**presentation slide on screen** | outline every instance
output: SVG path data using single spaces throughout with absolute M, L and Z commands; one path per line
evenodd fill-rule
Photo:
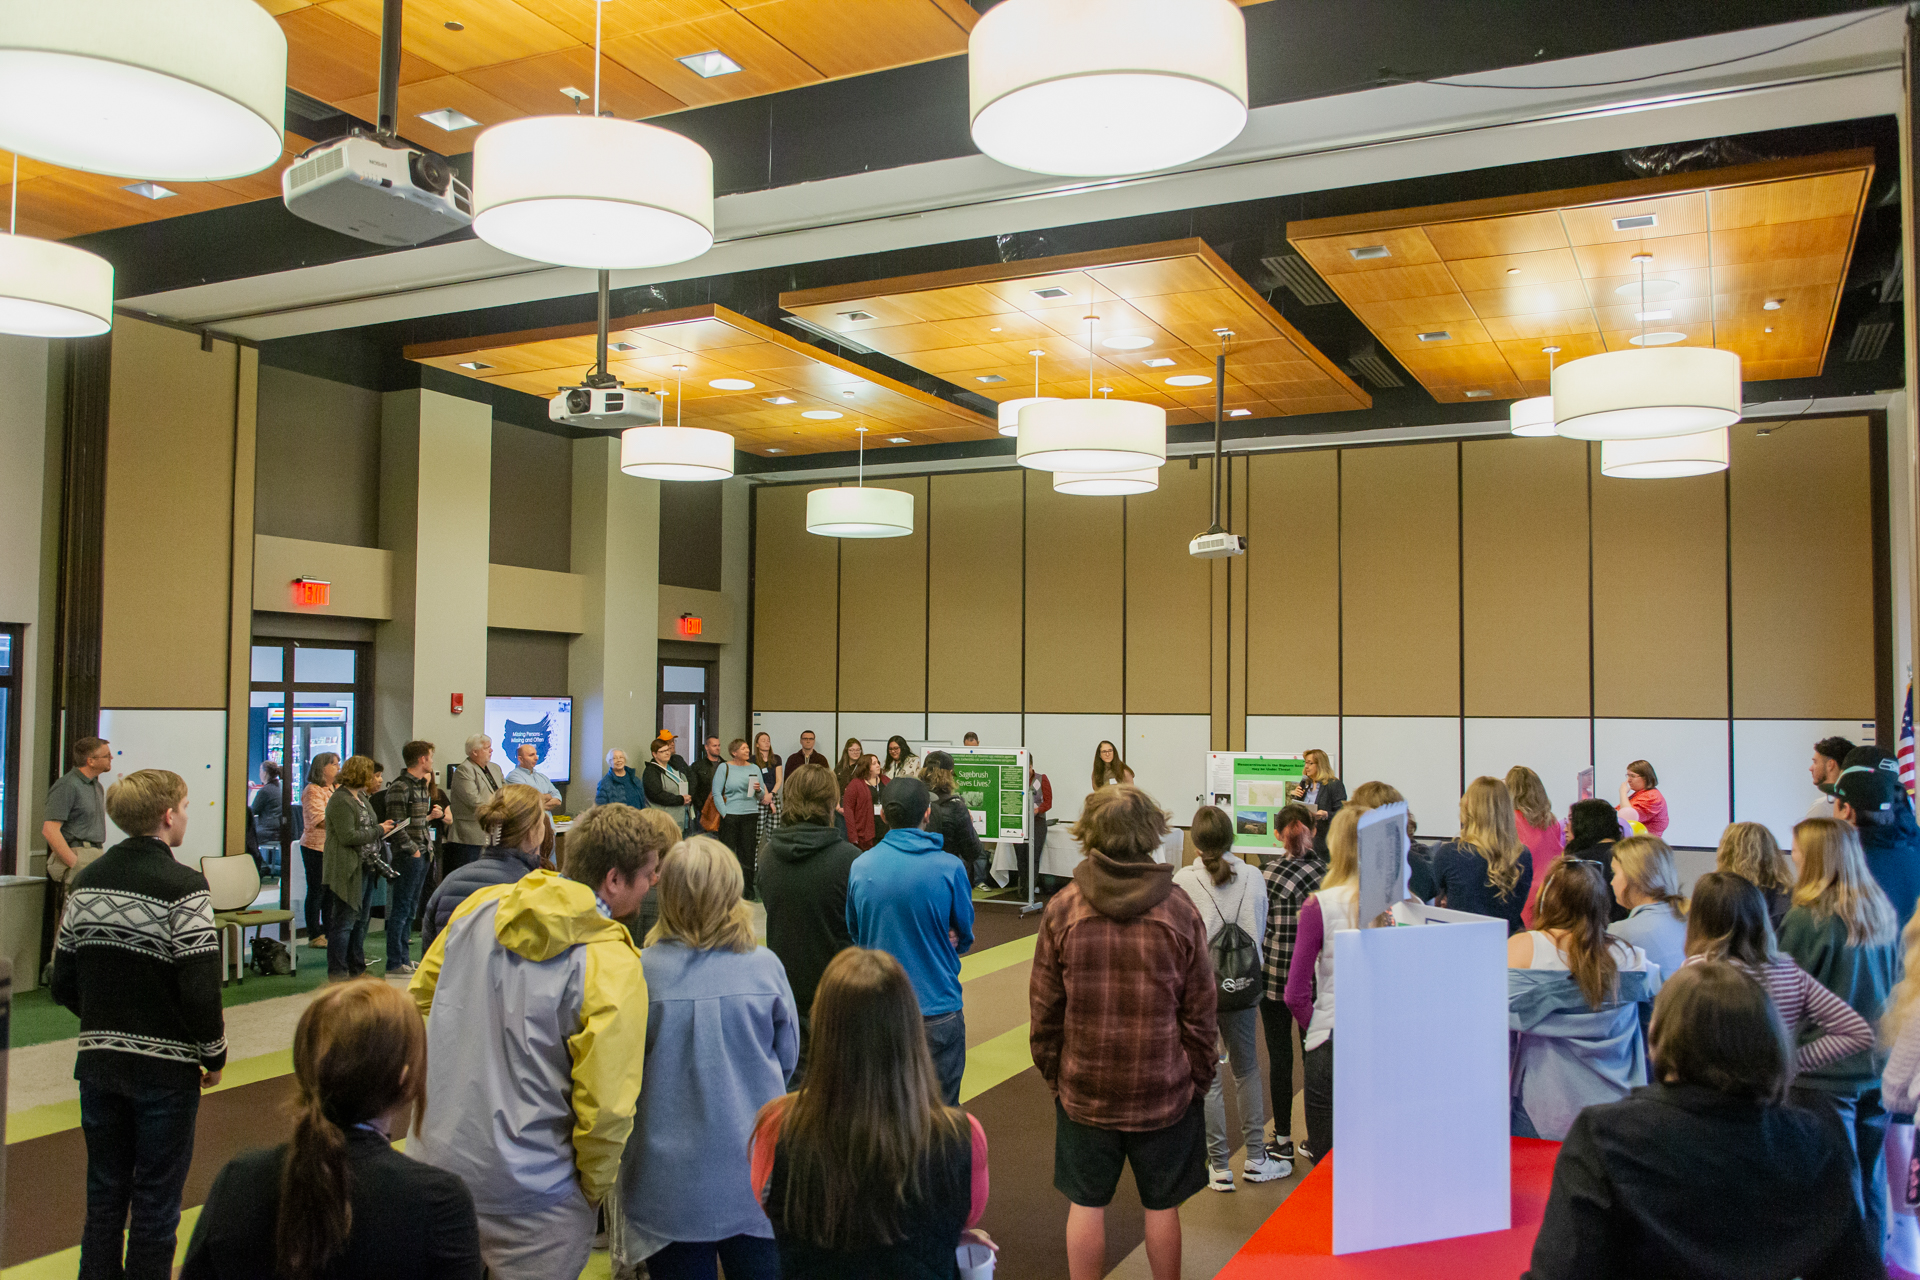
M 1026 782 L 1029 756 L 1025 750 L 978 748 L 946 748 L 954 758 L 954 793 L 965 801 L 977 833 L 983 841 L 1025 841 L 1028 837 L 1029 800 Z
M 558 785 L 571 781 L 571 699 L 548 697 L 491 697 L 486 698 L 485 731 L 494 743 L 494 760 L 506 774 L 516 768 L 519 746 L 531 742 L 539 754 L 536 769 Z
M 1233 821 L 1235 851 L 1273 849 L 1279 845 L 1274 817 L 1292 798 L 1292 792 L 1304 779 L 1304 756 L 1299 754 L 1209 753 L 1207 767 L 1207 786 L 1210 803 L 1226 811 Z

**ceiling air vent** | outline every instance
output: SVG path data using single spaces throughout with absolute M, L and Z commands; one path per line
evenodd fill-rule
M 1337 298 L 1303 258 L 1295 253 L 1261 258 L 1262 265 L 1304 305 L 1315 306 L 1327 305 L 1336 302 Z
M 842 318 L 852 322 L 863 322 L 874 319 L 872 314 L 862 310 L 852 310 L 836 314 Z
M 1405 383 L 1379 353 L 1377 346 L 1370 341 L 1354 349 L 1349 363 L 1351 371 L 1368 384 L 1379 389 L 1402 387 Z
M 1616 231 L 1623 231 L 1647 229 L 1657 226 L 1657 214 L 1647 214 L 1617 217 L 1612 219 L 1612 225 Z
M 1389 248 L 1384 245 L 1371 245 L 1351 248 L 1347 251 L 1351 259 L 1358 261 L 1385 259 L 1392 256 Z
M 1068 289 L 1050 286 L 1030 291 L 1034 297 L 1046 300 L 1054 300 L 1070 298 L 1072 295 Z
M 1451 339 L 1450 331 L 1441 330 L 1417 333 L 1417 339 L 1421 342 L 1443 342 Z
M 1847 362 L 1870 362 L 1880 358 L 1895 327 L 1893 311 L 1890 306 L 1882 305 L 1867 314 L 1856 327 L 1848 343 L 1843 358 Z

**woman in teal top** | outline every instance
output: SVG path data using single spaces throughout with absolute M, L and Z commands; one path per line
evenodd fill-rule
M 712 799 L 721 817 L 717 835 L 735 854 L 741 865 L 744 881 L 743 897 L 754 899 L 754 868 L 761 808 L 772 803 L 759 770 L 750 760 L 749 745 L 745 739 L 734 739 L 729 746 L 729 760 L 718 765 L 713 776 Z

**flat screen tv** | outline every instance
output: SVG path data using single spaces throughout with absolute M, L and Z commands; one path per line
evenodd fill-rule
M 533 743 L 538 753 L 537 769 L 557 785 L 571 780 L 571 759 L 572 699 L 563 697 L 490 697 L 486 698 L 485 731 L 494 743 L 494 760 L 506 774 L 516 768 L 518 748 L 524 743 Z

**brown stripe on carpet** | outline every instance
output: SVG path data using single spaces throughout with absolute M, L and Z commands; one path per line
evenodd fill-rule
M 72 1129 L 10 1146 L 7 1163 L 5 1246 L 0 1265 L 10 1266 L 76 1246 L 81 1242 L 86 1203 L 86 1152 L 82 1130 Z M 291 1136 L 292 1122 L 286 1105 L 294 1093 L 294 1078 L 284 1076 L 201 1097 L 197 1122 L 194 1155 L 182 1201 L 189 1206 L 203 1203 L 216 1175 L 229 1160 L 244 1151 L 276 1145 Z
M 1023 916 L 1012 906 L 982 903 L 975 901 L 975 941 L 974 952 L 1037 933 L 1041 917 L 1039 913 Z
M 965 1003 L 967 1043 L 970 1049 L 1028 1022 L 1030 1009 L 1028 993 L 1032 966 L 1030 962 L 1025 962 L 967 981 L 963 987 Z

